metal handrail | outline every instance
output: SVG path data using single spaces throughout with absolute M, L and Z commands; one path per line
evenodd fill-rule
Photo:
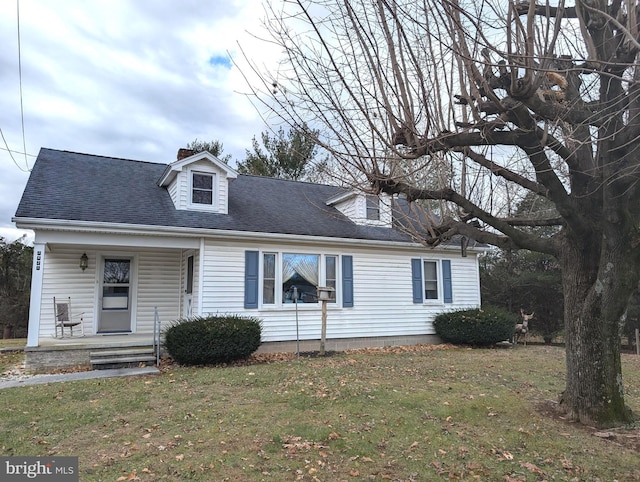
M 156 366 L 160 366 L 160 319 L 158 310 L 157 305 L 154 309 L 154 319 L 153 342 L 153 350 L 156 357 Z

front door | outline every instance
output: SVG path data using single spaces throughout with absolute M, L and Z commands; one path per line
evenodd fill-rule
M 131 258 L 120 258 L 111 257 L 103 259 L 102 267 L 101 288 L 101 298 L 98 331 L 100 333 L 114 333 L 131 332 L 131 266 L 132 262 Z

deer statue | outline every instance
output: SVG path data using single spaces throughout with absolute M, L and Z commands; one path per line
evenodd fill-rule
M 529 331 L 528 326 L 529 321 L 534 317 L 535 311 L 530 314 L 526 314 L 522 308 L 520 311 L 522 322 L 515 325 L 513 340 L 513 344 L 517 344 L 519 339 L 523 336 L 524 342 L 525 347 L 526 345 L 526 339 L 528 331 Z

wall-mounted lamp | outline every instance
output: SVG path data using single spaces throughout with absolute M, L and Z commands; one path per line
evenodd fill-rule
M 84 271 L 87 269 L 88 265 L 88 257 L 86 253 L 85 254 L 84 252 L 80 258 L 80 268 Z

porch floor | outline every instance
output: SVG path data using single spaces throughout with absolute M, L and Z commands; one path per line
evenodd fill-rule
M 51 350 L 62 349 L 60 350 L 91 348 L 89 349 L 102 348 L 133 347 L 138 346 L 149 346 L 153 344 L 153 334 L 115 334 L 111 335 L 90 335 L 59 338 L 52 337 L 50 338 L 40 338 L 38 347 L 26 347 L 30 351 L 37 351 L 38 349 Z

